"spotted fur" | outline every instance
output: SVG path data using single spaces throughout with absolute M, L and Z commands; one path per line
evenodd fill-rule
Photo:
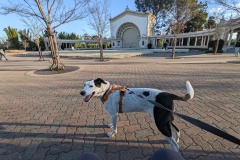
M 147 101 L 148 100 L 152 100 L 158 103 L 171 110 L 174 110 L 174 105 L 173 101 L 176 100 L 187 101 L 193 98 L 194 94 L 194 91 L 189 81 L 186 81 L 187 94 L 181 97 L 161 90 L 150 88 L 128 88 L 123 98 L 122 105 L 122 109 L 123 113 L 134 112 L 148 112 L 154 119 L 156 125 L 160 132 L 164 135 L 166 139 L 171 145 L 174 150 L 178 151 L 179 147 L 178 143 L 180 134 L 179 130 L 173 123 L 174 118 L 173 114 L 166 110 L 157 107 Z M 83 96 L 86 96 L 85 100 L 88 101 L 94 96 L 101 98 L 106 91 L 111 88 L 111 83 L 100 78 L 96 78 L 98 79 L 87 81 L 85 84 L 83 90 L 79 93 Z M 117 117 L 119 110 L 118 104 L 119 102 L 119 92 L 118 90 L 109 95 L 107 102 L 105 101 L 104 105 L 111 119 L 112 123 L 108 124 L 109 127 L 113 128 L 112 132 L 108 132 L 107 135 L 110 137 L 117 133 Z M 173 138 L 172 134 L 172 129 L 175 133 L 177 138 Z M 140 98 L 139 96 L 144 97 Z

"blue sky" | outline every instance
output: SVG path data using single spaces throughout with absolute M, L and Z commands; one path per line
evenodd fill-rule
M 58 33 L 59 32 L 64 31 L 68 33 L 74 32 L 75 33 L 78 35 L 84 35 L 82 34 L 87 33 L 90 35 L 94 35 L 95 33 L 95 31 L 90 29 L 87 24 L 86 20 L 78 20 L 61 26 L 56 29 Z M 9 26 L 14 27 L 12 28 L 17 28 L 18 30 L 27 28 L 24 24 L 24 23 L 19 20 L 19 17 L 14 14 L 10 14 L 12 15 L 0 15 L 0 38 L 4 37 L 7 38 L 7 37 L 3 29 Z M 125 10 L 126 6 L 128 6 L 130 10 L 132 10 L 136 11 L 134 0 L 120 0 L 122 1 L 116 0 L 111 0 L 109 11 L 110 11 L 111 17 L 114 17 L 119 14 Z M 4 0 L 5 1 L 1 0 L 0 4 L 8 3 L 8 1 Z M 214 5 L 210 6 L 209 7 L 209 12 L 211 12 L 212 6 Z M 72 0 L 66 0 L 65 1 L 69 2 Z M 12 2 L 17 0 L 11 0 Z M 213 6 L 216 7 L 218 6 Z
M 75 33 L 78 35 L 82 35 L 87 32 L 90 36 L 91 35 L 95 34 L 95 31 L 90 29 L 88 27 L 86 19 L 82 20 L 80 20 L 65 24 L 57 28 L 57 32 L 66 31 L 64 32 L 70 33 L 74 32 Z M 0 38 L 2 37 L 6 37 L 6 35 L 3 29 L 9 27 L 7 26 L 11 26 L 13 28 L 17 28 L 18 30 L 23 29 L 28 27 L 24 26 L 24 23 L 19 20 L 19 17 L 14 14 L 9 14 L 11 15 L 0 15 Z M 135 11 L 136 11 L 134 0 L 122 0 L 120 1 L 116 0 L 112 0 L 110 4 L 110 8 L 109 9 L 111 16 L 112 17 L 114 17 L 125 10 L 126 6 L 130 7 L 128 8 Z M 3 4 L 8 2 L 4 0 L 1 0 L 0 4 Z M 70 0 L 64 0 L 67 1 L 72 1 Z M 17 0 L 13 0 L 11 1 L 15 1 Z

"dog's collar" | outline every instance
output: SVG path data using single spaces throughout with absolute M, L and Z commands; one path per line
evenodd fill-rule
M 125 93 L 127 89 L 127 87 L 117 86 L 119 85 L 113 84 L 111 87 L 110 85 L 107 91 L 106 91 L 101 99 L 101 100 L 104 105 L 105 101 L 107 101 L 109 95 L 115 91 L 118 90 L 120 90 L 120 94 L 119 107 L 119 113 L 123 113 L 122 110 L 122 100 Z
M 108 89 L 105 92 L 102 97 L 101 100 L 104 105 L 104 102 L 108 99 L 108 97 L 110 94 L 108 94 L 108 93 L 112 86 L 109 84 L 109 86 Z M 107 94 L 108 94 L 108 95 Z

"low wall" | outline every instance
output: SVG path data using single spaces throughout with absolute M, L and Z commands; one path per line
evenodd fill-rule
M 152 51 L 152 53 L 172 53 L 172 49 L 166 49 L 168 50 L 162 49 L 151 49 Z M 189 51 L 189 49 L 177 49 L 176 48 L 175 53 L 188 53 Z

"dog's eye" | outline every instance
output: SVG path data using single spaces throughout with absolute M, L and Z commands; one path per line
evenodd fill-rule
M 84 83 L 84 88 L 86 86 Z
M 88 86 L 92 88 L 93 86 L 92 85 Z

